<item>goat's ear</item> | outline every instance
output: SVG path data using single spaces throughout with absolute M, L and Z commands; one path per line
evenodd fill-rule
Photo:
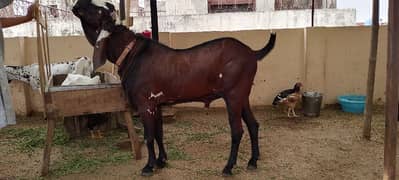
M 105 6 L 112 12 L 116 11 L 115 6 L 112 4 L 108 2 L 105 2 Z
M 107 39 L 103 39 L 96 43 L 95 47 L 94 45 L 93 62 L 93 71 L 94 73 L 97 69 L 105 64 L 107 59 L 106 58 L 106 50 Z

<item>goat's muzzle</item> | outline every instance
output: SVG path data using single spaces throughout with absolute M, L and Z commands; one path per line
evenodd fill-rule
M 100 67 L 105 64 L 106 60 L 106 51 L 105 53 L 106 45 L 106 40 L 108 39 L 103 39 L 97 42 L 96 43 L 94 47 L 93 58 L 93 70 L 94 72 Z

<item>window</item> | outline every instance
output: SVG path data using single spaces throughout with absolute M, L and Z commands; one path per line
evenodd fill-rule
M 311 9 L 312 5 L 312 0 L 300 0 L 302 1 L 294 0 L 275 0 L 275 10 L 283 10 L 302 9 Z M 321 9 L 322 7 L 322 0 L 314 0 L 314 8 L 317 9 Z
M 208 12 L 211 13 L 231 12 L 242 12 L 255 11 L 256 5 L 255 7 L 256 1 L 254 0 L 208 0 Z

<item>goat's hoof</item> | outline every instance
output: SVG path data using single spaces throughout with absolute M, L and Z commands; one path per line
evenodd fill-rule
M 229 177 L 233 175 L 232 172 L 233 171 L 229 168 L 224 168 L 222 174 L 224 177 Z
M 256 170 L 257 168 L 257 164 L 256 160 L 251 159 L 248 163 L 247 170 Z
M 247 167 L 247 171 L 248 170 L 252 171 L 257 169 L 257 166 L 255 165 L 256 166 L 252 165 L 248 165 Z
M 156 167 L 159 169 L 161 169 L 165 167 L 166 167 L 166 161 L 165 160 L 157 159 L 156 163 Z
M 142 176 L 148 177 L 153 175 L 154 173 L 152 168 L 147 166 L 143 168 L 141 173 L 141 177 Z

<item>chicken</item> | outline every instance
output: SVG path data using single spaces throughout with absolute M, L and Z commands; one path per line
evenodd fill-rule
M 282 99 L 281 102 L 283 104 L 287 106 L 288 107 L 288 111 L 287 116 L 290 117 L 290 112 L 292 112 L 293 117 L 298 117 L 298 115 L 296 115 L 295 110 L 295 109 L 297 102 L 299 102 L 301 98 L 301 94 L 299 92 L 295 92 L 291 94 L 287 97 Z
M 89 129 L 91 136 L 91 138 L 95 139 L 96 138 L 103 138 L 100 128 L 106 123 L 107 123 L 108 117 L 103 114 L 89 114 L 91 115 L 87 115 L 88 122 L 87 127 Z
M 299 81 L 298 83 L 296 83 L 292 89 L 287 89 L 283 91 L 280 92 L 274 99 L 272 105 L 277 106 L 275 105 L 282 104 L 283 104 L 287 106 L 288 108 L 288 117 L 291 117 L 290 114 L 292 112 L 294 117 L 298 117 L 297 116 L 294 110 L 297 103 L 301 98 L 301 89 L 302 85 Z

